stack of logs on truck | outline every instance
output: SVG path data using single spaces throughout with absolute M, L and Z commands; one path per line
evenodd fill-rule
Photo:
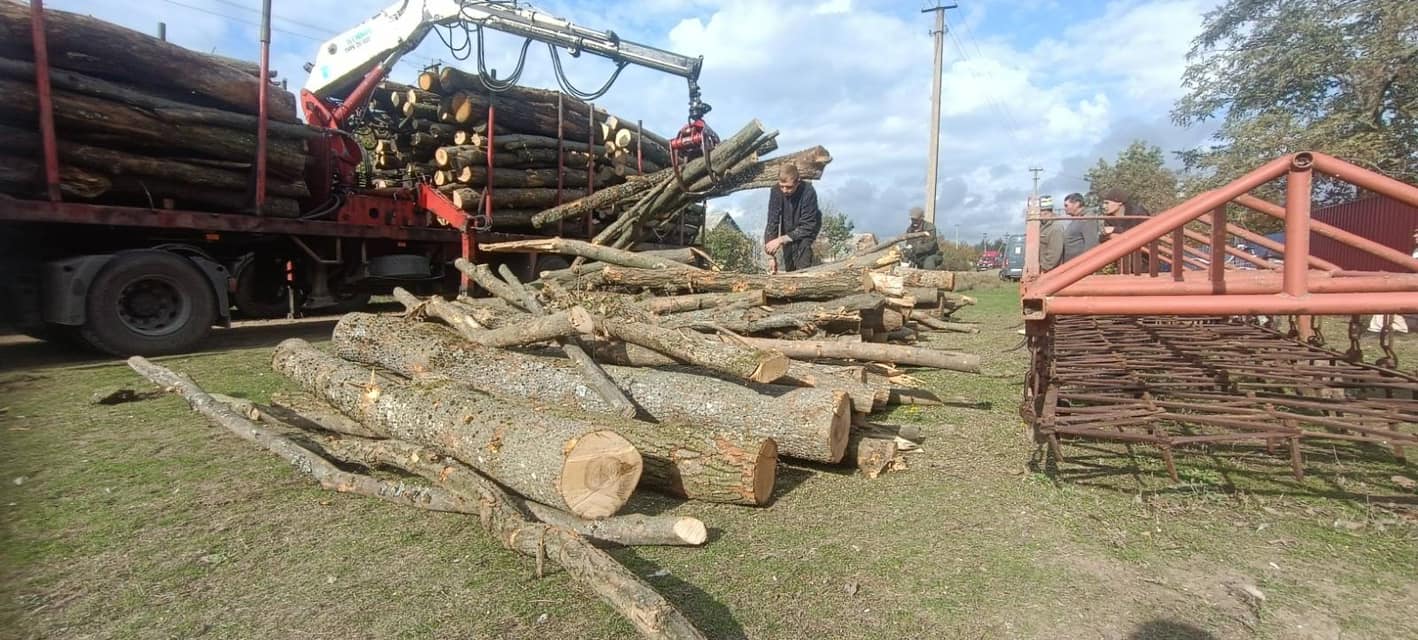
M 0 296 L 12 303 L 0 310 L 5 322 L 35 336 L 71 335 L 112 354 L 153 354 L 189 351 L 236 310 L 247 317 L 272 317 L 317 307 L 350 306 L 401 285 L 424 293 L 457 285 L 452 259 L 464 252 L 465 233 L 442 224 L 451 205 L 439 216 L 411 204 L 417 186 L 431 184 L 466 211 L 491 212 L 490 228 L 476 233 L 482 242 L 556 236 L 580 237 L 618 248 L 683 244 L 697 236 L 705 199 L 773 185 L 780 165 L 794 163 L 805 179 L 819 179 L 832 157 L 819 146 L 773 157 L 776 135 L 753 122 L 725 140 L 708 158 L 686 159 L 680 172 L 671 169 L 666 139 L 578 100 L 535 89 L 488 90 L 477 77 L 446 68 L 423 74 L 412 87 L 386 85 L 345 132 L 301 125 L 292 95 L 248 63 L 204 54 L 87 16 L 0 0 L 0 163 Z M 363 183 L 341 184 L 325 164 L 332 140 L 348 134 L 367 144 Z M 496 256 L 530 274 L 567 264 L 527 253 Z M 51 118 L 59 194 L 48 193 L 45 121 Z M 43 17 L 48 74 L 39 74 L 32 27 Z M 264 159 L 265 204 L 256 209 L 258 155 Z M 263 90 L 268 138 L 263 155 L 258 133 Z
M 779 460 L 855 467 L 868 477 L 906 467 L 904 452 L 919 448 L 919 430 L 872 423 L 870 415 L 895 404 L 954 402 L 917 389 L 901 366 L 979 372 L 978 356 L 888 341 L 906 337 L 892 325 L 927 333 L 967 299 L 951 294 L 952 274 L 902 268 L 898 248 L 887 246 L 802 273 L 779 275 L 726 274 L 693 266 L 694 251 L 630 252 L 565 238 L 482 246 L 488 252 L 538 250 L 586 261 L 525 285 L 510 269 L 459 261 L 457 267 L 493 297 L 424 298 L 396 289 L 405 314 L 348 313 L 334 328 L 331 353 L 291 339 L 276 348 L 271 366 L 295 387 L 264 404 L 209 396 L 191 380 L 136 357 L 129 364 L 142 375 L 182 394 L 197 411 L 287 460 L 328 488 L 427 509 L 473 515 L 505 547 L 561 569 L 626 617 L 645 638 L 702 638 L 702 634 L 665 598 L 595 545 L 699 545 L 706 542 L 705 524 L 694 517 L 622 513 L 637 488 L 691 501 L 758 506 L 773 500 Z M 370 475 L 365 469 L 395 470 L 399 479 Z

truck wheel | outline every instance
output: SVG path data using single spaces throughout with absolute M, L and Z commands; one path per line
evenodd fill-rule
M 185 352 L 191 349 L 209 334 L 216 317 L 216 299 L 206 278 L 189 259 L 162 251 L 141 251 L 117 254 L 99 273 L 90 286 L 86 307 L 86 322 L 79 330 L 83 338 L 97 349 L 116 355 L 156 355 Z

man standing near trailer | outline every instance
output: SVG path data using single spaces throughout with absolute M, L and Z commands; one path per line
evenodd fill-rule
M 777 186 L 770 195 L 764 239 L 764 251 L 771 259 L 782 249 L 782 255 L 777 260 L 777 266 L 787 272 L 797 271 L 810 266 L 812 258 L 812 246 L 821 228 L 822 216 L 813 186 L 801 180 L 797 167 L 790 163 L 782 166 L 779 171 Z
M 1101 233 L 1101 225 L 1099 220 L 1077 219 L 1085 214 L 1085 199 L 1080 193 L 1071 193 L 1065 199 L 1064 210 L 1069 218 L 1065 224 L 1063 234 L 1063 254 L 1060 263 L 1065 263 L 1081 255 L 1099 244 Z
M 1041 273 L 1045 273 L 1061 265 L 1065 242 L 1063 222 L 1055 218 L 1052 196 L 1044 195 L 1039 200 L 1040 233 L 1039 244 L 1039 267 Z

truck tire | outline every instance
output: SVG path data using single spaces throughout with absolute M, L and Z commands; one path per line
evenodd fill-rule
M 78 330 L 84 340 L 97 349 L 115 355 L 162 355 L 189 351 L 208 335 L 216 318 L 216 298 L 207 279 L 189 259 L 163 251 L 134 251 L 117 254 L 99 273 L 91 284 L 86 302 L 86 321 Z

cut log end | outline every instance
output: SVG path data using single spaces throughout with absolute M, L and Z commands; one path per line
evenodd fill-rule
M 769 354 L 760 360 L 750 376 L 750 380 L 762 383 L 770 383 L 786 375 L 791 363 L 789 358 L 778 352 L 766 352 Z
M 686 517 L 678 520 L 673 526 L 673 534 L 688 545 L 695 546 L 701 545 L 707 541 L 707 528 L 703 522 L 697 518 Z
M 753 504 L 761 506 L 767 504 L 772 494 L 773 487 L 775 486 L 778 454 L 776 442 L 770 438 L 765 438 L 757 454 L 756 463 L 752 466 L 753 480 Z
M 643 463 L 637 449 L 624 438 L 612 431 L 596 431 L 583 436 L 568 448 L 562 470 L 560 489 L 566 504 L 571 512 L 584 519 L 597 519 L 611 516 L 625 503 L 639 481 Z

